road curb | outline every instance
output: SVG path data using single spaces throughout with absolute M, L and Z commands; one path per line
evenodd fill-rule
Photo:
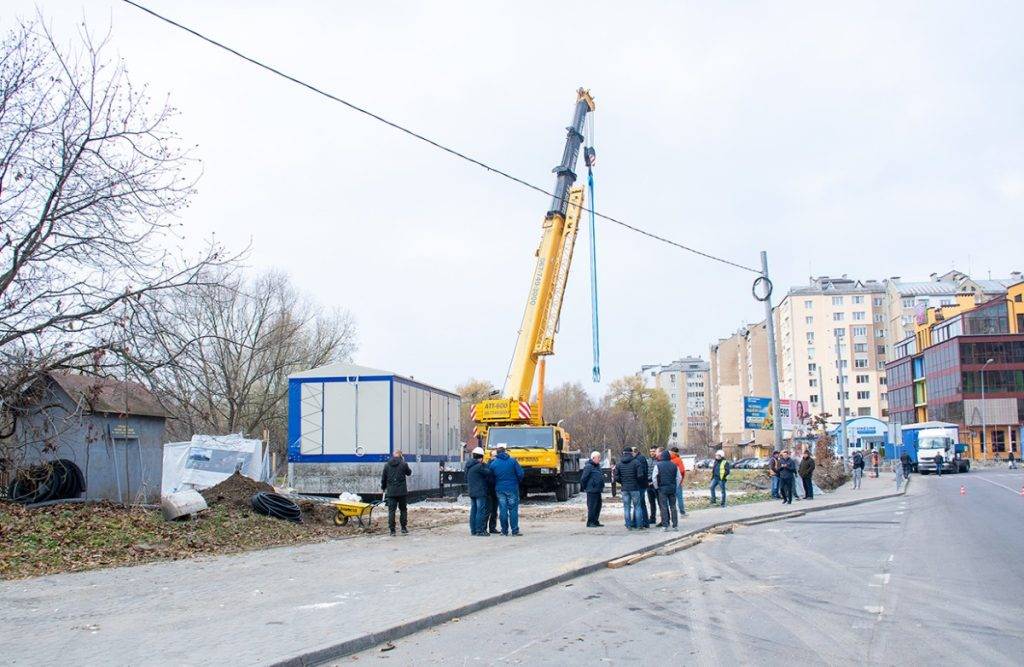
M 306 667 L 345 657 L 387 642 L 396 640 L 470 614 L 529 595 L 562 583 L 608 568 L 608 562 L 660 549 L 671 543 L 725 526 L 734 524 L 745 525 L 741 519 L 720 521 L 685 533 L 677 534 L 658 542 L 518 588 L 449 610 L 433 614 L 376 632 L 347 640 L 289 658 L 271 663 L 272 667 Z M 807 508 L 801 507 L 799 512 L 804 513 L 836 509 L 905 495 L 910 484 L 908 479 L 901 491 L 876 497 L 857 499 Z M 749 518 L 758 524 L 794 518 L 795 510 L 787 510 Z

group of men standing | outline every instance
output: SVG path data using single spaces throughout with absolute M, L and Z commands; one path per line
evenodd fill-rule
M 648 456 L 642 455 L 637 447 L 625 449 L 614 471 L 615 481 L 621 486 L 625 527 L 629 530 L 646 529 L 654 524 L 666 531 L 677 529 L 679 516 L 686 516 L 683 486 L 686 470 L 677 446 L 667 450 L 661 447 L 651 448 Z M 600 464 L 600 453 L 594 452 L 584 474 L 589 474 L 587 478 L 600 471 L 594 469 Z M 588 511 L 588 527 L 599 527 L 598 514 L 592 518 Z M 588 510 L 591 503 L 591 496 L 588 490 Z M 661 511 L 661 521 L 658 522 L 658 507 Z
M 521 536 L 518 513 L 519 501 L 519 487 L 525 473 L 518 461 L 507 453 L 505 445 L 498 445 L 495 450 L 495 455 L 489 463 L 484 463 L 484 450 L 477 446 L 472 452 L 472 458 L 467 462 L 465 470 L 468 490 L 471 501 L 470 528 L 472 535 L 485 537 L 496 534 L 499 520 L 502 535 Z
M 793 458 L 789 450 L 774 451 L 769 462 L 768 468 L 771 479 L 771 494 L 773 498 L 781 499 L 784 504 L 792 504 L 793 498 L 800 498 L 796 492 L 796 480 L 798 476 L 802 483 L 805 499 L 813 499 L 813 474 L 816 463 L 808 450 L 804 451 L 799 463 Z

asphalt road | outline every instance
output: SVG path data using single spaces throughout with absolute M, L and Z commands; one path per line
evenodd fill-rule
M 1022 471 L 975 471 L 962 476 L 917 477 L 906 496 L 742 529 L 671 556 L 656 557 L 619 570 L 607 570 L 397 641 L 391 650 L 373 649 L 336 663 L 411 664 L 679 664 L 683 660 L 709 665 L 756 664 L 1021 665 L 1024 654 L 1024 507 Z M 486 562 L 465 577 L 488 577 Z

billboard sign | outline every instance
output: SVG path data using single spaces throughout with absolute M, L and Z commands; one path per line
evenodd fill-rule
M 744 404 L 744 428 L 755 430 L 772 430 L 774 426 L 772 405 L 770 397 L 752 397 L 748 396 L 743 398 Z M 787 399 L 780 400 L 779 413 L 783 430 L 793 430 L 795 424 L 803 424 L 809 415 L 809 402 Z
M 743 396 L 744 418 L 744 428 L 756 430 L 769 430 L 773 429 L 771 398 L 761 397 Z

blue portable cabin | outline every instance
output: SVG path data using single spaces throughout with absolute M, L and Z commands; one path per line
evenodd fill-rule
M 289 377 L 288 420 L 288 468 L 289 486 L 302 493 L 336 495 L 346 491 L 372 497 L 381 494 L 380 478 L 385 464 L 397 450 L 402 450 L 413 472 L 409 485 L 410 494 L 424 496 L 439 490 L 440 468 L 460 467 L 462 459 L 460 424 L 460 397 L 454 393 L 393 372 L 345 363 L 337 363 L 294 374 Z
M 883 450 L 887 458 L 898 458 L 901 452 L 896 452 L 889 437 L 889 423 L 877 418 L 868 416 L 852 417 L 847 420 L 845 438 L 842 432 L 841 424 L 836 426 L 830 433 L 836 444 L 837 452 L 850 454 L 857 450 L 867 451 L 872 445 L 877 450 Z M 845 444 L 849 442 L 849 448 Z

